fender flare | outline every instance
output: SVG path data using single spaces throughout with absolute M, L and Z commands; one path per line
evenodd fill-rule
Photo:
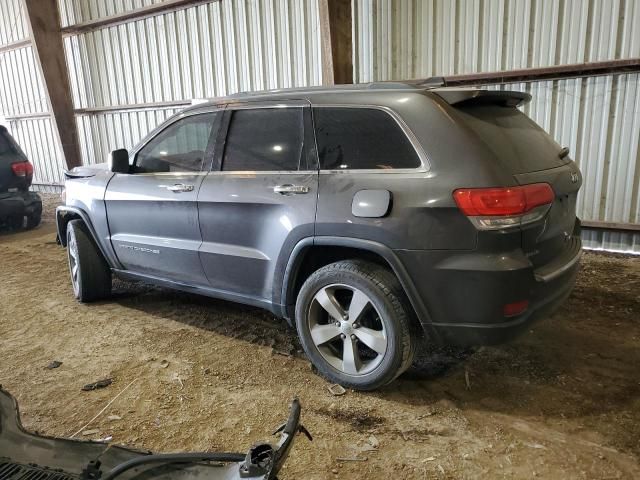
M 285 317 L 291 322 L 294 307 L 288 303 L 294 286 L 297 273 L 302 263 L 303 254 L 304 250 L 312 246 L 327 246 L 356 248 L 377 254 L 387 262 L 398 279 L 409 301 L 415 312 L 420 323 L 425 329 L 429 328 L 432 322 L 427 308 L 418 293 L 412 280 L 404 266 L 392 249 L 381 243 L 369 240 L 348 237 L 328 236 L 317 236 L 303 239 L 296 244 L 292 251 L 287 263 L 283 279 L 281 296 Z
M 78 217 L 84 222 L 93 240 L 98 247 L 103 257 L 107 262 L 111 268 L 121 268 L 120 264 L 114 256 L 109 254 L 99 240 L 97 234 L 88 214 L 83 210 L 77 207 L 65 206 L 60 206 L 56 208 L 56 226 L 58 238 L 63 247 L 67 247 L 66 234 L 66 225 L 71 219 L 65 221 L 65 217 L 69 216 Z

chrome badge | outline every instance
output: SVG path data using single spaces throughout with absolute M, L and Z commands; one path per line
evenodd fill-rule
M 579 179 L 579 177 L 578 173 L 574 172 L 572 172 L 571 175 L 571 182 L 573 183 L 577 183 Z

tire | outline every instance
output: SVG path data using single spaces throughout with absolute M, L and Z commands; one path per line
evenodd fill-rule
M 86 303 L 106 298 L 111 294 L 112 281 L 110 269 L 88 231 L 82 220 L 71 220 L 67 225 L 67 249 L 71 279 L 74 295 L 80 302 Z
M 304 283 L 298 295 L 296 306 L 296 325 L 302 345 L 307 355 L 320 374 L 332 382 L 357 390 L 374 390 L 393 381 L 410 366 L 414 358 L 417 336 L 413 331 L 413 313 L 394 274 L 382 266 L 359 260 L 346 260 L 327 265 L 313 273 Z
M 32 229 L 37 227 L 41 222 L 41 212 L 37 213 L 34 213 L 28 216 L 27 217 L 26 228 L 28 229 Z
M 12 215 L 14 216 L 10 216 L 7 220 L 7 226 L 8 226 L 10 230 L 15 231 L 20 230 L 23 228 L 24 222 L 24 216 L 18 215 Z

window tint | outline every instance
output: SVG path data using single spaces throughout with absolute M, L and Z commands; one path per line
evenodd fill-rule
M 205 154 L 217 113 L 204 114 L 191 116 L 178 121 L 173 124 L 159 134 L 152 140 L 137 154 L 135 171 L 140 173 L 202 171 Z
M 321 169 L 330 170 L 355 169 L 386 169 L 415 168 L 420 166 L 420 161 L 412 145 L 396 121 L 387 113 L 381 110 L 364 108 L 346 108 L 320 107 L 313 110 Z
M 222 167 L 223 171 L 279 171 L 298 170 L 303 150 L 303 108 L 269 108 L 238 110 L 233 113 L 227 137 L 224 157 Z

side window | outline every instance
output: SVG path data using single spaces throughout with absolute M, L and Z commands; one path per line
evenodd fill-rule
M 314 121 L 321 169 L 327 170 L 360 169 L 389 169 L 416 168 L 420 166 L 420 161 L 414 148 L 404 132 L 395 120 L 387 113 L 381 110 L 368 108 L 326 107 L 313 108 Z
M 225 151 L 222 166 L 222 171 L 285 171 L 298 170 L 302 156 L 303 148 L 303 109 L 295 107 L 289 108 L 273 108 L 241 109 L 233 112 L 226 141 Z
M 135 173 L 180 172 L 202 171 L 207 148 L 218 113 L 206 113 L 187 117 L 177 121 L 160 133 L 138 152 L 136 158 Z

